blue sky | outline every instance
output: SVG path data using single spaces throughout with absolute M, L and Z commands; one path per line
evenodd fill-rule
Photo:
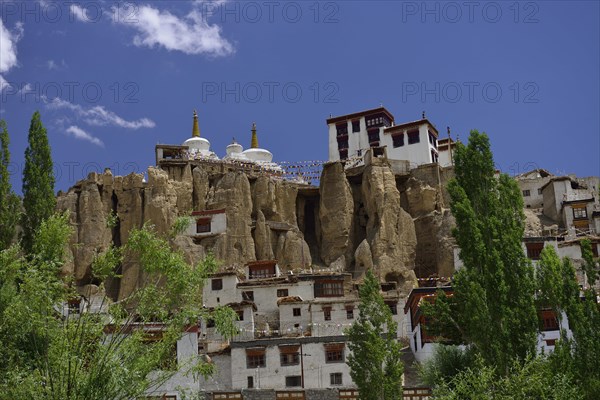
M 116 175 L 143 171 L 154 164 L 154 146 L 158 143 L 179 144 L 190 136 L 193 110 L 198 110 L 202 135 L 210 140 L 214 151 L 221 157 L 234 136 L 245 147 L 249 146 L 251 122 L 256 121 L 261 146 L 273 151 L 275 161 L 325 160 L 327 156 L 326 118 L 384 105 L 399 123 L 419 119 L 423 110 L 442 133 L 450 126 L 454 137 L 465 139 L 472 128 L 489 133 L 498 168 L 512 174 L 540 166 L 556 173 L 574 173 L 581 176 L 600 175 L 600 3 L 596 1 L 471 2 L 355 1 L 217 1 L 150 1 L 129 3 L 121 1 L 0 1 L 0 35 L 1 117 L 7 121 L 11 138 L 13 186 L 20 193 L 23 158 L 31 114 L 38 108 L 48 132 L 56 167 L 57 189 L 65 190 L 89 172 L 111 167 Z

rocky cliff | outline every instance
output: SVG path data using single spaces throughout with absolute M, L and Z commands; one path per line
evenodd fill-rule
M 324 166 L 319 187 L 309 187 L 263 175 L 251 176 L 241 171 L 210 168 L 188 164 L 164 168 L 149 168 L 146 182 L 142 174 L 132 174 L 125 177 L 115 176 L 108 170 L 101 174 L 91 173 L 87 179 L 79 182 L 66 193 L 58 193 L 57 209 L 71 211 L 71 222 L 76 229 L 69 245 L 73 260 L 66 268 L 81 286 L 92 282 L 91 265 L 94 255 L 112 244 L 119 246 L 127 241 L 129 231 L 148 222 L 153 224 L 158 232 L 165 233 L 177 217 L 204 210 L 226 210 L 227 226 L 224 232 L 204 238 L 181 235 L 175 239 L 175 244 L 193 264 L 210 251 L 226 266 L 242 267 L 250 261 L 277 259 L 281 270 L 328 269 L 351 272 L 359 280 L 366 269 L 373 268 L 382 281 L 394 281 L 407 291 L 416 283 L 416 276 L 428 276 L 435 273 L 447 276 L 453 272 L 453 243 L 450 236 L 453 220 L 446 206 L 444 183 L 447 178 L 439 168 L 416 171 L 409 176 L 395 176 L 386 160 L 375 160 L 351 177 L 347 175 L 341 163 L 329 163 Z M 140 281 L 140 270 L 134 260 L 128 260 L 121 267 L 122 280 L 108 283 L 109 292 L 116 298 L 122 298 L 131 292 Z M 116 216 L 116 223 L 108 224 L 112 216 Z

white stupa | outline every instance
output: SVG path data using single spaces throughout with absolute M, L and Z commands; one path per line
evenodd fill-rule
M 265 149 L 259 148 L 256 127 L 256 123 L 253 123 L 252 128 L 251 148 L 250 148 L 242 152 L 249 160 L 256 162 L 263 163 L 271 163 L 273 156 L 271 152 Z
M 281 167 L 277 164 L 272 162 L 273 154 L 269 151 L 265 149 L 259 147 L 256 127 L 256 123 L 253 123 L 251 133 L 252 131 L 251 146 L 249 149 L 243 151 L 242 154 L 244 156 L 250 161 L 254 163 L 259 164 L 264 168 L 276 171 L 282 171 Z
M 193 121 L 193 126 L 192 137 L 186 140 L 183 145 L 189 147 L 189 159 L 199 159 L 203 158 L 214 159 L 218 159 L 215 153 L 210 150 L 210 143 L 207 139 L 200 137 L 200 132 L 198 122 L 198 116 L 196 110 L 194 110 Z
M 240 144 L 233 138 L 233 142 L 226 147 L 226 154 L 223 160 L 232 160 L 247 161 L 245 162 L 251 161 L 243 153 L 243 146 Z

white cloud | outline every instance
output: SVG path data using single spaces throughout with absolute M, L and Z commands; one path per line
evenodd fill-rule
M 22 23 L 17 23 L 13 32 L 9 31 L 4 25 L 3 21 L 0 18 L 0 90 L 10 86 L 6 80 L 1 74 L 8 72 L 9 70 L 18 65 L 16 44 L 21 38 L 24 32 Z
M 86 10 L 77 4 L 71 4 L 70 7 L 70 12 L 71 16 L 74 16 L 75 20 L 82 22 L 89 22 L 93 21 L 86 15 Z
M 46 101 L 48 109 L 66 109 L 72 111 L 77 117 L 82 119 L 87 124 L 95 126 L 115 126 L 127 129 L 136 130 L 142 128 L 153 128 L 156 124 L 151 120 L 147 118 L 143 118 L 131 121 L 127 121 L 113 112 L 106 109 L 102 106 L 96 106 L 89 108 L 85 108 L 79 105 L 57 98 L 52 99 L 54 100 L 43 99 Z
M 66 131 L 66 133 L 74 137 L 74 138 L 90 142 L 91 143 L 100 147 L 104 147 L 104 143 L 96 137 L 88 133 L 82 129 L 76 126 L 70 126 Z
M 33 91 L 33 88 L 31 84 L 27 83 L 16 93 L 21 95 L 25 93 L 29 93 Z
M 217 25 L 210 25 L 198 9 L 194 9 L 183 18 L 178 17 L 165 10 L 160 10 L 148 5 L 141 5 L 133 18 L 129 19 L 114 18 L 118 23 L 138 30 L 133 40 L 134 45 L 141 47 L 145 46 L 150 48 L 162 47 L 170 51 L 180 51 L 189 55 L 206 54 L 216 56 L 224 56 L 234 52 L 233 45 L 221 36 L 221 27 Z
M 46 62 L 46 65 L 49 70 L 62 70 L 68 68 L 68 66 L 64 60 L 65 59 L 61 60 L 61 62 L 60 63 L 51 59 Z

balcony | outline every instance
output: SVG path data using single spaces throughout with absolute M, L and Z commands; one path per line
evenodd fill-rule
M 563 196 L 563 202 L 584 201 L 594 201 L 594 197 L 593 197 L 592 193 L 585 191 L 575 191 L 577 192 L 569 193 L 565 193 Z

